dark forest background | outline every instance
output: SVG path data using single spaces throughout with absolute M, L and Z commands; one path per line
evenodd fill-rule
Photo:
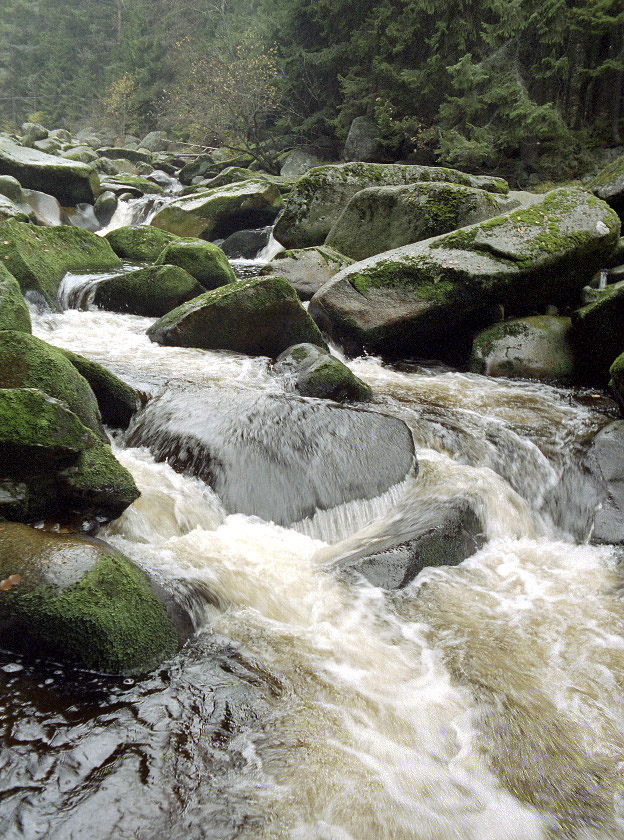
M 619 145 L 624 127 L 624 2 L 616 0 L 268 0 L 125 0 L 3 0 L 0 18 L 0 128 L 10 130 L 27 119 L 53 127 L 108 126 L 121 135 L 162 128 L 181 141 L 259 150 L 269 162 L 287 148 L 309 145 L 330 157 L 339 154 L 353 118 L 366 115 L 375 121 L 390 158 L 438 163 L 479 171 L 512 172 L 519 167 L 561 180 L 581 171 L 593 149 Z

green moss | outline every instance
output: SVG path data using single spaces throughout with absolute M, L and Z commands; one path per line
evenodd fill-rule
M 165 247 L 178 238 L 175 234 L 147 225 L 131 225 L 116 229 L 107 233 L 105 237 L 116 254 L 123 259 L 150 262 L 154 262 Z
M 164 607 L 153 593 L 143 573 L 123 558 L 104 555 L 79 582 L 61 591 L 51 586 L 41 586 L 23 594 L 18 585 L 0 594 L 3 615 L 2 628 L 3 643 L 58 660 L 74 662 L 82 666 L 104 672 L 126 674 L 145 672 L 156 666 L 175 652 L 177 641 L 175 630 L 166 615 Z M 20 573 L 17 561 L 15 575 Z
M 103 439 L 107 439 L 102 429 L 100 414 L 95 397 L 87 382 L 75 369 L 62 352 L 29 334 L 6 330 L 0 332 L 0 388 L 36 388 L 53 397 L 62 401 L 76 414 L 83 424 Z
M 189 239 L 179 239 L 166 245 L 156 260 L 156 264 L 168 264 L 178 266 L 182 268 L 201 283 L 206 288 L 211 289 L 236 281 L 235 274 L 224 252 L 217 246 L 212 243 L 197 239 L 187 238 Z
M 39 390 L 27 388 L 10 389 L 4 388 L 0 391 L 0 466 L 7 463 L 7 457 L 13 462 L 16 457 L 27 460 L 30 453 L 53 460 L 75 456 L 89 444 L 91 436 L 75 414 L 68 409 L 63 403 L 48 396 Z
M 30 314 L 25 302 L 18 282 L 0 262 L 0 330 L 14 330 L 22 332 L 31 333 L 32 329 Z
M 23 292 L 34 290 L 40 292 L 52 307 L 56 308 L 58 287 L 61 279 L 67 271 L 84 272 L 111 269 L 120 266 L 121 262 L 106 240 L 80 228 L 68 226 L 41 227 L 11 220 L 0 224 L 0 260 L 8 271 L 17 279 Z
M 181 267 L 169 265 L 155 265 L 105 280 L 98 284 L 94 294 L 93 301 L 96 306 L 116 312 L 127 312 L 148 317 L 160 317 L 183 302 L 194 298 L 201 294 L 204 288 Z
M 588 185 L 589 189 L 594 189 L 606 186 L 617 179 L 624 177 L 624 155 L 623 154 L 597 174 Z

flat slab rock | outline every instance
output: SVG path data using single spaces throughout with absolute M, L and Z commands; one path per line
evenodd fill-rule
M 137 417 L 128 437 L 129 446 L 148 446 L 158 460 L 167 460 L 177 471 L 187 471 L 207 482 L 219 496 L 228 512 L 253 515 L 286 526 L 311 516 L 318 510 L 326 510 L 351 500 L 375 498 L 403 480 L 416 464 L 411 432 L 402 421 L 379 413 L 280 395 L 270 395 L 252 391 L 215 388 L 196 394 L 169 394 L 151 402 L 143 413 Z

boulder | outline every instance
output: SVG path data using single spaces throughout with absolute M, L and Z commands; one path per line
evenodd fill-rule
M 295 289 L 302 300 L 308 300 L 329 280 L 339 271 L 352 264 L 352 260 L 331 248 L 324 246 L 302 249 L 286 250 L 279 253 L 265 266 L 260 270 L 261 275 L 276 275 L 286 278 Z
M 82 146 L 77 146 L 69 149 L 61 154 L 62 157 L 68 160 L 78 161 L 83 163 L 90 164 L 94 163 L 99 158 L 96 152 L 88 146 L 84 145 Z
M 68 208 L 64 211 L 65 223 L 91 232 L 95 232 L 101 230 L 101 225 L 94 212 L 94 206 L 84 203 L 79 203 L 76 207 Z
M 564 308 L 579 298 L 582 288 L 619 240 L 619 218 L 609 207 L 580 188 L 551 190 L 535 205 L 454 232 L 372 257 L 342 270 L 320 289 L 311 301 L 309 311 L 321 328 L 350 352 L 370 351 L 390 358 L 415 357 L 447 359 L 455 363 L 469 349 L 473 330 L 494 319 L 496 307 L 504 306 L 505 313 L 518 316 L 546 309 L 549 304 Z
M 20 146 L 5 138 L 0 138 L 0 174 L 14 176 L 23 187 L 40 190 L 54 196 L 66 207 L 82 202 L 93 203 L 100 192 L 98 175 L 90 165 L 64 159 Z
M 283 204 L 278 188 L 260 180 L 241 182 L 210 190 L 201 191 L 193 195 L 174 200 L 157 212 L 151 221 L 152 225 L 178 235 L 188 237 L 216 238 L 225 237 L 236 230 L 271 224 Z
M 347 408 L 334 403 L 305 400 L 290 396 L 271 395 L 261 391 L 214 387 L 193 395 L 169 394 L 150 402 L 144 412 L 138 415 L 129 437 L 130 446 L 148 446 L 158 460 L 168 460 L 176 470 L 190 472 L 207 482 L 219 496 L 228 512 L 252 515 L 286 526 L 349 501 L 375 498 L 402 481 L 414 469 L 415 459 L 411 432 L 401 420 L 361 409 Z
M 279 356 L 272 372 L 283 377 L 287 386 L 303 396 L 327 399 L 339 402 L 347 402 L 368 401 L 372 399 L 372 389 L 353 374 L 349 368 L 333 355 L 316 345 L 303 343 L 291 347 Z
M 472 372 L 486 375 L 539 380 L 563 386 L 571 385 L 576 375 L 574 350 L 571 339 L 571 319 L 566 317 L 544 316 L 531 316 L 523 319 L 515 319 L 496 324 L 478 334 L 474 339 L 469 367 Z
M 296 180 L 309 171 L 314 168 L 322 165 L 326 162 L 316 153 L 302 149 L 294 149 L 285 157 L 281 165 L 280 172 L 281 176 L 289 179 Z
M 326 245 L 357 261 L 405 245 L 426 239 L 506 213 L 520 206 L 519 200 L 458 184 L 422 182 L 405 186 L 370 187 L 355 194 L 332 227 L 325 241 Z M 539 202 L 539 197 L 531 195 L 531 203 Z
M 30 213 L 14 204 L 11 200 L 0 194 L 0 222 L 6 221 L 12 219 L 22 222 L 30 222 Z
M 77 371 L 88 383 L 96 398 L 102 421 L 108 426 L 115 428 L 127 428 L 133 415 L 139 406 L 139 395 L 132 387 L 116 376 L 103 366 L 69 350 L 60 350 Z
M 18 281 L 23 292 L 32 290 L 41 294 L 52 308 L 56 308 L 58 288 L 61 280 L 68 271 L 85 272 L 118 268 L 122 264 L 105 239 L 82 229 L 68 226 L 50 227 L 41 227 L 10 220 L 0 225 L 0 259 L 8 270 Z
M 368 187 L 395 186 L 432 181 L 458 184 L 505 195 L 508 191 L 508 185 L 502 179 L 486 176 L 473 176 L 448 168 L 413 165 L 358 163 L 349 163 L 323 166 L 311 170 L 296 182 L 276 223 L 274 237 L 287 248 L 303 248 L 323 244 L 332 227 L 355 194 Z
M 118 196 L 128 193 L 133 197 L 140 197 L 144 195 L 161 195 L 164 191 L 161 186 L 146 178 L 141 177 L 137 174 L 124 174 L 119 171 L 115 175 L 103 177 L 101 183 L 101 190 L 111 191 Z
M 216 175 L 210 178 L 203 180 L 201 186 L 206 189 L 211 189 L 227 185 L 257 178 L 257 174 L 248 169 L 234 166 L 231 166 L 224 169 Z
M 13 330 L 21 332 L 32 333 L 32 328 L 30 314 L 19 285 L 17 281 L 1 263 L 0 266 L 0 331 L 7 330 Z
M 126 147 L 106 147 L 97 149 L 97 156 L 104 157 L 113 160 L 126 160 L 132 163 L 151 163 L 152 159 L 152 155 L 147 149 L 143 150 Z
M 148 133 L 140 142 L 140 147 L 152 153 L 157 152 L 163 152 L 167 150 L 169 145 L 165 132 L 156 130 Z
M 144 572 L 107 544 L 82 537 L 45 532 L 14 523 L 0 523 L 0 644 L 6 649 L 111 674 L 140 674 L 158 666 L 176 652 L 178 636 L 162 602 Z
M 165 246 L 156 260 L 156 264 L 165 264 L 179 266 L 200 282 L 205 289 L 212 289 L 236 281 L 235 274 L 224 252 L 216 245 L 200 239 L 190 238 L 177 238 Z
M 39 225 L 51 227 L 55 227 L 67 222 L 67 217 L 59 201 L 53 196 L 37 190 L 29 190 L 27 189 L 23 191 L 25 200 L 30 211 L 32 219 Z
M 270 277 L 252 279 L 230 284 L 208 292 L 170 312 L 150 327 L 148 335 L 152 341 L 165 345 L 229 350 L 250 355 L 264 355 L 276 357 L 291 345 L 306 342 L 326 347 L 320 332 L 301 304 L 294 290 L 284 278 Z
M 255 259 L 260 253 L 269 243 L 271 238 L 272 230 L 272 226 L 267 226 L 256 229 L 238 231 L 232 234 L 223 241 L 220 246 L 225 255 L 231 259 Z
M 579 376 L 585 383 L 599 387 L 606 386 L 610 377 L 609 369 L 617 357 L 624 352 L 624 280 L 597 291 L 597 300 L 572 313 L 573 332 L 572 336 L 577 356 Z
M 192 160 L 187 162 L 181 169 L 178 175 L 180 182 L 186 186 L 190 186 L 195 178 L 214 177 L 224 167 L 216 166 L 210 154 L 198 155 L 198 156 Z
M 587 186 L 597 197 L 605 201 L 619 214 L 621 218 L 624 216 L 624 156 L 623 154 L 606 167 L 591 180 Z
M 58 140 L 51 138 L 46 138 L 35 142 L 29 145 L 35 150 L 51 156 L 58 156 L 61 151 L 61 144 Z
M 624 352 L 613 361 L 610 367 L 610 375 L 609 386 L 613 392 L 615 397 L 621 408 L 624 412 Z
M 183 269 L 172 265 L 154 265 L 117 276 L 105 278 L 97 284 L 91 301 L 98 307 L 115 312 L 123 312 L 150 317 L 160 317 L 173 309 L 205 292 L 205 288 Z
M 352 122 L 346 139 L 343 154 L 343 159 L 348 162 L 355 161 L 387 163 L 395 159 L 398 151 L 398 144 L 391 145 L 381 137 L 380 131 L 373 119 L 366 116 L 355 117 Z
M 95 216 L 101 226 L 105 226 L 109 224 L 118 206 L 118 200 L 116 195 L 111 191 L 103 191 L 98 197 L 93 208 Z
M 118 228 L 107 233 L 105 237 L 116 254 L 123 259 L 134 261 L 154 262 L 167 245 L 178 238 L 176 235 L 147 225 L 131 225 Z
M 22 141 L 25 146 L 29 146 L 38 141 L 48 138 L 49 134 L 48 130 L 40 124 L 32 122 L 26 122 L 22 124 L 21 129 Z
M 17 179 L 11 176 L 5 175 L 0 175 L 0 194 L 6 197 L 16 205 L 24 207 L 26 201 L 23 189 L 21 185 Z
M 49 137 L 58 141 L 63 144 L 72 144 L 72 135 L 68 130 L 60 128 L 61 129 L 55 129 L 48 132 Z
M 38 389 L 24 388 L 1 388 L 0 396 L 0 515 L 15 520 L 30 522 L 40 519 L 49 519 L 67 524 L 79 517 L 84 526 L 98 528 L 99 524 L 117 518 L 138 497 L 139 493 L 131 476 L 113 456 L 110 446 L 88 429 L 65 404 Z
M 619 241 L 608 259 L 605 263 L 605 268 L 613 269 L 624 265 L 624 237 L 620 237 Z
M 620 544 L 624 542 L 624 421 L 616 421 L 604 427 L 595 437 L 589 450 L 586 462 L 586 467 L 597 482 L 601 501 L 596 511 L 591 538 L 592 543 L 609 544 Z
M 426 567 L 449 566 L 457 565 L 480 549 L 485 542 L 482 523 L 470 502 L 464 499 L 446 500 L 435 499 L 421 504 L 407 516 L 395 515 L 391 531 L 367 535 L 365 541 L 357 536 L 318 552 L 318 559 L 325 567 L 328 563 L 347 577 L 363 577 L 374 586 L 389 590 L 403 589 Z
M 62 352 L 38 338 L 27 333 L 13 330 L 2 330 L 0 334 L 0 389 L 35 388 L 54 398 L 62 401 L 79 419 L 81 423 L 103 440 L 107 439 L 102 427 L 100 414 L 96 399 L 88 383 L 75 369 Z

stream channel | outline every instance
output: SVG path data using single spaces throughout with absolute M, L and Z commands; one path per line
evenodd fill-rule
M 591 436 L 613 419 L 571 391 L 406 364 L 392 367 L 364 356 L 347 363 L 374 390 L 373 410 L 401 418 L 413 432 L 419 473 L 373 502 L 342 505 L 299 528 L 287 528 L 244 514 L 229 515 L 208 485 L 156 461 L 147 449 L 128 446 L 123 434 L 113 434 L 115 455 L 132 474 L 143 495 L 121 518 L 104 528 L 99 535 L 167 584 L 192 613 L 197 633 L 172 660 L 142 679 L 114 679 L 0 655 L 0 836 L 6 840 L 206 840 L 231 838 L 325 840 L 606 840 L 624 836 L 624 593 L 618 548 L 588 544 L 596 501 L 582 463 Z M 218 388 L 227 394 L 283 395 L 287 389 L 266 358 L 159 346 L 144 334 L 152 319 L 68 307 L 60 313 L 33 313 L 34 334 L 97 361 L 150 397 L 174 393 L 193 415 L 197 394 Z M 390 592 L 337 573 L 331 557 L 394 530 L 424 502 L 445 502 L 467 499 L 485 524 L 484 547 L 458 566 L 424 569 L 408 587 Z M 80 300 L 90 278 L 66 277 L 65 302 Z M 279 424 L 267 422 L 266 436 L 280 436 Z

